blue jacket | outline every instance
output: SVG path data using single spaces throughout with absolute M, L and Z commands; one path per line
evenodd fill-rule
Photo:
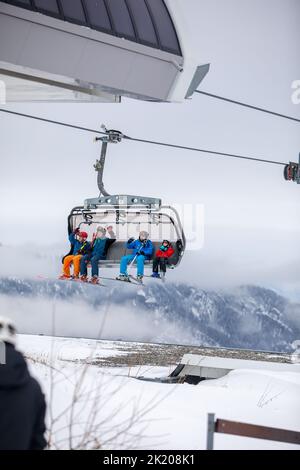
M 145 254 L 145 255 L 147 258 L 151 258 L 153 254 L 154 248 L 153 244 L 149 239 L 144 245 L 139 239 L 129 243 L 127 241 L 127 246 L 126 244 L 127 249 L 131 249 L 133 250 L 132 254 L 135 256 L 141 249 Z
M 115 241 L 115 239 L 106 237 L 104 238 L 95 240 L 92 246 L 92 251 L 91 255 L 97 257 L 101 259 L 105 259 L 107 255 L 107 252 L 109 248 Z
M 90 251 L 91 247 L 90 243 L 86 241 L 84 242 L 79 242 L 76 238 L 74 233 L 71 233 L 69 236 L 69 240 L 73 248 L 71 254 L 74 255 L 83 254 L 83 255 L 88 253 Z

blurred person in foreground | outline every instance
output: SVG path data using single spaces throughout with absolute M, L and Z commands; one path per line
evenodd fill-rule
M 45 398 L 37 381 L 30 376 L 26 362 L 22 354 L 15 349 L 16 341 L 16 327 L 10 319 L 0 316 L 0 347 L 5 354 L 4 358 L 4 364 L 0 364 L 0 450 L 43 450 L 46 446 L 46 441 L 44 436 L 45 430 L 45 415 L 46 409 Z

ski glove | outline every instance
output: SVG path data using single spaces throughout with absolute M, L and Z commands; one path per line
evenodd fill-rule
M 130 238 L 128 241 L 128 244 L 132 243 L 134 240 L 134 238 Z

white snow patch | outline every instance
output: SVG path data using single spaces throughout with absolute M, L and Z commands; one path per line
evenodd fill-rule
M 98 420 L 104 422 L 96 432 L 104 449 L 204 449 L 206 444 L 206 433 L 207 413 L 212 412 L 219 418 L 291 430 L 300 431 L 300 374 L 292 373 L 250 370 L 233 371 L 221 379 L 202 382 L 196 386 L 187 384 L 170 385 L 135 380 L 140 375 L 153 377 L 170 375 L 171 367 L 143 367 L 103 368 L 90 365 L 85 371 L 84 382 L 84 389 L 87 394 L 75 407 L 76 422 L 73 433 L 79 435 L 86 426 L 95 402 L 92 397 L 97 398 L 96 404 L 99 409 Z M 60 448 L 68 448 L 68 428 L 72 399 L 76 382 L 80 376 L 83 366 L 75 362 L 79 358 L 87 358 L 89 349 L 99 357 L 122 353 L 114 342 L 84 340 L 28 336 L 19 336 L 19 347 L 29 356 L 34 353 L 35 361 L 30 361 L 31 372 L 40 380 L 48 400 L 52 393 L 52 413 L 54 417 L 60 416 L 53 429 L 55 441 Z M 216 435 L 215 440 L 215 449 L 299 449 L 299 446 L 234 436 Z M 49 348 L 57 352 L 52 357 L 52 369 L 36 359 L 49 355 Z M 143 410 L 145 414 L 135 422 L 129 431 L 125 432 L 126 424 L 131 418 Z M 137 343 L 124 343 L 124 349 L 135 348 Z M 74 446 L 80 438 L 74 438 Z M 121 432 L 116 436 L 116 429 Z

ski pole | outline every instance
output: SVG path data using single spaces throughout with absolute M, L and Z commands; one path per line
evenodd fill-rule
M 130 269 L 132 268 L 135 261 L 138 255 L 138 253 L 137 253 L 131 262 L 129 266 L 129 270 Z
M 140 254 L 140 251 L 145 247 L 146 243 L 144 241 L 142 245 L 142 246 L 138 252 L 137 252 L 135 256 L 131 262 L 129 266 L 129 269 L 132 269 L 134 263 L 136 259 Z

